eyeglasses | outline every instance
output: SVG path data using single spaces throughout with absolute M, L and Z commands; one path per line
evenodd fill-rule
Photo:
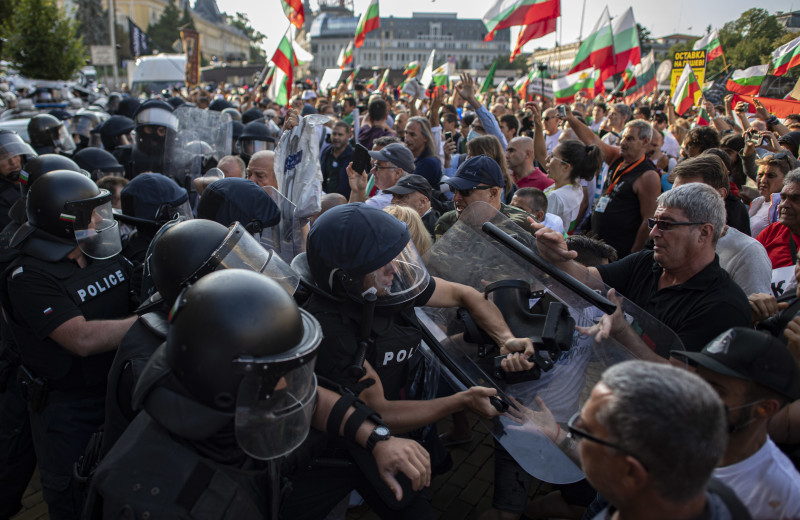
M 654 227 L 658 226 L 659 230 L 664 231 L 668 231 L 672 230 L 676 226 L 689 226 L 702 225 L 706 223 L 700 222 L 681 222 L 667 221 L 650 218 L 647 218 L 647 224 L 649 229 L 653 229 Z
M 371 165 L 370 171 L 374 170 L 387 169 L 396 169 L 396 167 L 394 166 L 381 166 L 376 163 L 376 164 Z
M 552 153 L 546 157 L 549 159 L 554 159 L 566 165 L 570 165 L 570 163 L 555 156 Z
M 577 425 L 577 423 L 580 418 L 580 410 L 577 411 L 567 423 L 567 427 L 570 437 L 574 439 L 577 443 L 582 439 L 586 439 L 591 441 L 617 450 L 636 459 L 647 469 L 647 467 L 638 456 L 621 446 L 601 439 L 581 429 Z
M 474 191 L 479 190 L 487 190 L 493 188 L 494 186 L 483 185 L 485 186 L 477 186 L 473 188 L 469 189 L 457 189 L 455 190 L 461 197 L 466 198 L 470 197 Z

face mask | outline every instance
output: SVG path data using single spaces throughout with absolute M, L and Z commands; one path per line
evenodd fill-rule
M 481 135 L 474 130 L 472 129 L 471 128 L 466 138 L 467 142 L 468 142 L 475 138 L 480 136 Z

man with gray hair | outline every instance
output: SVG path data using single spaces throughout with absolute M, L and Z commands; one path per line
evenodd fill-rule
M 742 290 L 720 266 L 714 248 L 725 225 L 724 203 L 716 190 L 704 184 L 692 183 L 672 189 L 658 197 L 654 218 L 646 220 L 655 246 L 653 251 L 643 251 L 606 265 L 586 268 L 572 261 L 578 253 L 569 251 L 563 236 L 535 223 L 538 250 L 545 259 L 581 279 L 585 279 L 587 272 L 610 286 L 672 329 L 679 337 L 687 351 L 698 351 L 716 336 L 733 327 L 750 325 L 751 315 L 747 298 Z M 628 325 L 620 311 L 602 322 L 598 334 L 624 335 L 625 345 L 644 344 Z M 655 355 L 648 347 L 640 353 L 647 358 Z M 520 362 L 520 367 L 532 365 Z
M 591 218 L 591 229 L 593 233 L 616 249 L 621 258 L 642 249 L 647 239 L 648 234 L 647 219 L 651 217 L 656 206 L 656 199 L 661 191 L 661 179 L 656 166 L 645 157 L 653 131 L 649 123 L 639 120 L 629 121 L 623 130 L 619 146 L 613 146 L 604 142 L 587 126 L 573 115 L 568 106 L 566 119 L 578 138 L 586 145 L 596 145 L 601 149 L 603 160 L 608 166 L 608 174 L 602 187 L 599 199 L 594 207 Z
M 798 258 L 798 244 L 800 244 L 800 167 L 790 171 L 785 175 L 781 192 L 781 201 L 778 207 L 778 221 L 768 226 L 755 237 L 765 248 L 772 264 L 772 291 L 776 298 L 788 290 L 791 294 L 795 288 L 794 267 Z
M 570 437 L 564 441 L 576 443 L 582 467 L 588 481 L 610 504 L 593 518 L 599 520 L 614 518 L 686 519 L 703 518 L 736 518 L 743 507 L 730 490 L 716 483 L 709 485 L 713 471 L 724 453 L 726 442 L 726 419 L 723 404 L 710 384 L 686 370 L 668 365 L 639 361 L 628 361 L 613 366 L 606 371 L 593 389 L 588 400 L 567 426 Z

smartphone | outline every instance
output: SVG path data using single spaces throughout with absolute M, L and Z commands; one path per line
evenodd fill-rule
M 452 136 L 453 136 L 452 132 L 448 131 L 444 133 L 445 139 L 446 140 L 452 140 Z
M 557 108 L 557 117 L 560 119 L 565 119 L 566 117 L 566 107 L 563 105 L 558 105 Z
M 353 157 L 353 170 L 360 174 L 365 172 L 368 168 L 370 164 L 369 150 L 365 147 L 359 143 L 356 146 Z

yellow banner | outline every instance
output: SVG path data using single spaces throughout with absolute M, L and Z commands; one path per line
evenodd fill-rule
M 691 51 L 679 51 L 674 54 L 671 74 L 670 91 L 670 96 L 674 95 L 675 88 L 677 83 L 686 64 L 689 63 L 701 87 L 705 82 L 706 50 L 693 50 Z M 699 100 L 700 94 L 695 94 L 695 104 Z

